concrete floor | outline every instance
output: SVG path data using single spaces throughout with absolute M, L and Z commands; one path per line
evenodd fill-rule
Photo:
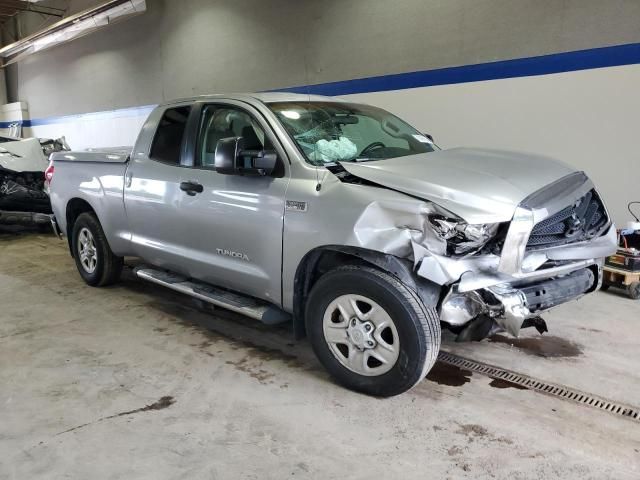
M 500 387 L 490 379 L 437 366 L 428 379 L 403 396 L 382 400 L 356 394 L 334 385 L 315 360 L 306 341 L 295 343 L 286 328 L 270 328 L 220 310 L 214 316 L 193 308 L 189 299 L 138 281 L 127 271 L 121 284 L 107 289 L 89 288 L 81 280 L 64 244 L 50 235 L 0 233 L 0 479 L 76 478 L 81 479 L 191 479 L 378 478 L 387 478 L 622 479 L 640 479 L 640 423 L 531 391 Z M 443 349 L 640 406 L 640 304 L 615 293 L 600 293 L 559 308 L 546 316 L 551 332 L 543 337 L 527 330 L 515 343 L 504 337 L 472 344 L 454 344 L 447 336 Z

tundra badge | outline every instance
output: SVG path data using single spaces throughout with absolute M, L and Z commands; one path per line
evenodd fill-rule
M 231 257 L 241 259 L 246 261 L 250 261 L 248 256 L 246 254 L 229 250 L 227 249 L 216 248 L 216 252 L 220 255 L 230 256 Z

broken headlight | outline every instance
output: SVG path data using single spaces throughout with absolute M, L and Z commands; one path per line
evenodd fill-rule
M 447 250 L 449 254 L 453 254 L 460 255 L 475 252 L 483 248 L 497 233 L 500 224 L 469 224 L 458 218 L 452 218 L 439 215 L 434 215 L 430 217 L 431 225 L 436 233 L 447 242 Z

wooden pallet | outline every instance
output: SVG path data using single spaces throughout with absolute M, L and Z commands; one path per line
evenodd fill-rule
M 603 283 L 602 290 L 606 290 L 611 286 L 613 286 L 625 289 L 628 295 L 633 299 L 640 299 L 640 271 L 629 271 L 605 265 L 603 268 Z

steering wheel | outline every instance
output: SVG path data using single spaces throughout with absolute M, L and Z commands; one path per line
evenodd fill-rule
M 385 144 L 379 141 L 374 141 L 376 142 L 373 142 L 367 146 L 360 152 L 359 156 L 361 157 L 373 150 L 381 148 L 386 148 Z

